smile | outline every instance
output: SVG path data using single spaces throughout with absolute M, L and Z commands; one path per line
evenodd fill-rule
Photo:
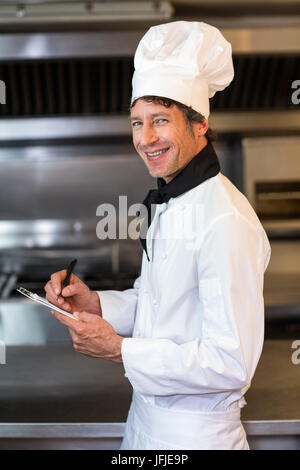
M 169 146 L 168 148 L 163 149 L 153 152 L 146 152 L 148 159 L 153 160 L 158 159 L 158 158 L 169 150 Z

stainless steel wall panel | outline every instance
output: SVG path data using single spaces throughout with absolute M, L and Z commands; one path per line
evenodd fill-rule
M 54 160 L 49 159 L 11 160 L 1 161 L 0 210 L 0 219 L 24 220 L 45 219 L 96 219 L 96 208 L 103 203 L 109 203 L 118 208 L 120 195 L 128 196 L 128 205 L 140 202 L 145 198 L 145 187 L 152 187 L 154 184 L 139 156 L 135 155 L 133 150 L 132 154 L 106 155 L 95 157 L 84 156 L 75 158 L 66 158 L 62 155 Z
M 137 31 L 110 31 L 88 32 L 64 32 L 56 33 L 52 32 L 38 33 L 2 34 L 0 46 L 0 60 L 39 59 L 43 58 L 48 59 L 74 57 L 82 57 L 86 58 L 97 57 L 133 57 L 137 44 L 146 31 L 142 29 Z M 234 54 L 275 53 L 300 53 L 300 28 L 292 25 L 288 26 L 274 27 L 261 24 L 257 27 L 241 27 L 235 20 L 235 27 L 224 26 L 221 33 L 231 42 Z
M 0 121 L 0 142 L 16 142 L 52 139 L 58 139 L 110 137 L 113 143 L 115 137 L 129 137 L 131 133 L 128 117 L 120 115 L 107 115 L 105 116 L 95 116 L 39 118 L 22 119 L 20 118 L 8 119 L 2 118 Z M 279 134 L 299 133 L 300 129 L 300 112 L 297 109 L 285 111 L 266 111 L 262 110 L 258 111 L 242 112 L 212 112 L 210 119 L 210 124 L 219 134 L 234 133 L 241 133 L 245 135 L 267 135 L 275 136 Z M 0 150 L 2 156 L 4 152 Z
M 139 41 L 143 35 L 145 31 L 130 31 L 120 32 L 103 31 L 99 32 L 82 32 L 70 33 L 66 32 L 58 33 L 38 33 L 2 34 L 0 45 L 0 60 L 11 60 L 38 59 L 42 58 L 46 59 L 80 57 L 84 58 L 99 57 L 107 58 L 116 57 L 132 57 Z
M 58 117 L 52 118 L 38 117 L 27 119 L 0 119 L 0 141 L 30 141 L 38 139 L 67 139 L 74 138 L 105 137 L 113 137 L 128 136 L 131 134 L 128 116 L 116 115 L 105 115 L 107 116 L 69 117 Z M 76 109 L 75 107 L 76 99 L 73 108 Z

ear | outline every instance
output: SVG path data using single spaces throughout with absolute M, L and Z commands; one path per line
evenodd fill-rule
M 196 126 L 195 131 L 196 129 L 196 135 L 199 137 L 201 137 L 205 135 L 207 131 L 209 126 L 208 123 L 207 119 L 204 119 L 202 123 L 197 123 Z

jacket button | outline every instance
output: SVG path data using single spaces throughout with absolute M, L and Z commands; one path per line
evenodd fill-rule
M 167 255 L 165 254 L 163 254 L 162 259 L 165 260 L 167 259 Z

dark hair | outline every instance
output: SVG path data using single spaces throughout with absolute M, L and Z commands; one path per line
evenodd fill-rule
M 185 119 L 188 127 L 192 134 L 192 125 L 195 123 L 203 123 L 205 119 L 203 115 L 197 112 L 191 107 L 185 105 L 172 99 L 167 98 L 158 96 L 147 95 L 137 99 L 131 104 L 130 109 L 134 106 L 138 99 L 141 99 L 147 102 L 161 105 L 169 108 L 174 105 L 182 112 Z M 211 143 L 213 141 L 217 138 L 215 131 L 210 128 L 209 127 L 205 135 Z

